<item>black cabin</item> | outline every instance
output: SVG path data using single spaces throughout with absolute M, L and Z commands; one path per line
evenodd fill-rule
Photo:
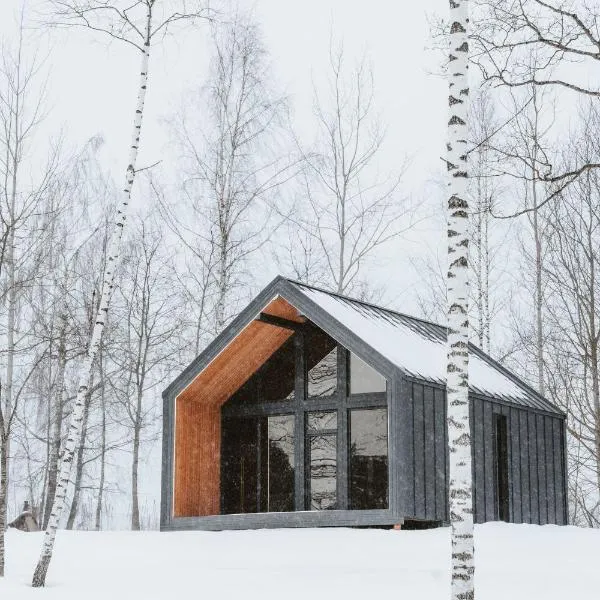
M 445 375 L 445 327 L 279 277 L 269 284 L 237 317 L 164 391 L 161 526 L 162 530 L 324 526 L 383 526 L 413 522 L 436 524 L 448 522 Z M 518 523 L 566 524 L 565 415 L 542 396 L 475 346 L 471 346 L 470 365 L 471 420 L 473 439 L 474 512 L 476 522 L 500 520 Z

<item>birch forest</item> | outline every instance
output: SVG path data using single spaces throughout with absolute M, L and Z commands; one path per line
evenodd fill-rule
M 432 3 L 427 32 L 428 67 L 422 71 L 439 95 L 426 101 L 438 111 L 438 143 L 400 145 L 412 116 L 402 115 L 400 69 L 380 67 L 362 38 L 357 42 L 332 18 L 323 43 L 316 44 L 300 90 L 271 45 L 283 43 L 263 25 L 261 9 L 242 2 L 199 3 L 170 0 L 14 2 L 4 16 L 0 66 L 0 532 L 28 506 L 45 529 L 55 503 L 72 414 L 80 391 L 80 442 L 76 444 L 59 527 L 84 530 L 159 528 L 162 391 L 275 275 L 279 274 L 446 324 L 446 178 L 447 80 L 447 6 Z M 584 527 L 600 527 L 600 82 L 600 3 L 571 0 L 471 0 L 469 130 L 467 136 L 469 227 L 469 333 L 471 341 L 512 370 L 567 413 L 569 522 Z M 72 35 L 100 53 L 90 76 L 104 88 L 110 130 L 96 125 L 100 108 L 78 107 L 89 125 L 83 138 L 59 109 L 64 81 L 76 87 L 79 69 L 59 48 Z M 127 170 L 131 194 L 109 308 L 83 394 L 79 380 L 102 299 L 105 266 L 115 253 L 110 244 Z M 138 163 L 113 155 L 117 142 L 125 153 L 136 114 L 143 122 Z M 150 48 L 146 105 L 137 104 L 140 53 Z M 180 77 L 176 94 L 159 82 L 170 69 Z M 129 67 L 114 78 L 109 66 L 122 57 Z M 156 10 L 150 29 L 145 29 L 144 13 Z M 106 10 L 107 21 L 94 21 L 101 9 Z M 186 43 L 194 44 L 194 56 L 187 56 Z M 390 102 L 390 84 L 400 90 Z

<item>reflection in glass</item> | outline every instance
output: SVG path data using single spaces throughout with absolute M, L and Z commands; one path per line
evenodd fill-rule
M 278 415 L 280 416 L 232 418 L 222 419 L 221 474 L 222 514 L 294 511 L 295 482 L 294 473 L 294 415 Z
M 350 394 L 386 392 L 386 381 L 384 377 L 363 361 L 354 354 L 350 352 Z
M 325 430 L 337 430 L 337 411 L 314 411 L 309 413 L 308 412 L 307 424 L 308 434 L 319 432 Z
M 309 480 L 310 510 L 327 510 L 336 508 L 337 492 L 337 434 L 332 434 L 309 436 Z
M 294 491 L 295 487 L 294 470 L 294 415 L 282 415 L 280 416 L 271 416 L 267 418 L 267 429 L 268 449 L 264 469 L 263 482 L 264 498 L 261 502 L 261 512 L 282 512 L 294 510 Z
M 312 330 L 307 333 L 306 340 L 306 356 L 308 375 L 308 379 L 307 384 L 309 397 L 326 396 L 330 396 L 335 394 L 337 389 L 337 351 L 336 342 L 320 330 Z
M 388 507 L 388 437 L 387 408 L 376 409 L 356 410 L 350 410 L 350 509 L 380 509 Z
M 308 473 L 309 505 L 309 510 L 326 510 L 336 508 L 337 496 L 337 411 L 315 411 L 307 414 Z

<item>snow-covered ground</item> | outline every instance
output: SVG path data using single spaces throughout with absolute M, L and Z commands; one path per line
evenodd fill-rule
M 408 531 L 333 529 L 306 529 L 302 530 L 271 530 L 209 533 L 205 532 L 163 533 L 155 532 L 59 532 L 54 559 L 50 569 L 47 588 L 43 590 L 29 588 L 29 581 L 41 542 L 41 535 L 8 531 L 7 579 L 0 581 L 0 599 L 5 600 L 45 599 L 52 600 L 137 600 L 199 598 L 206 600 L 290 600 L 323 599 L 370 600 L 384 597 L 440 600 L 448 598 L 449 572 L 449 534 L 447 529 Z M 600 598 L 600 530 L 588 530 L 571 527 L 494 524 L 476 527 L 477 600 L 556 600 Z

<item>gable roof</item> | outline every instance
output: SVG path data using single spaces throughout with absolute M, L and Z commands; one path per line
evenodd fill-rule
M 190 383 L 259 315 L 263 308 L 279 296 L 344 346 L 366 359 L 365 353 L 375 357 L 380 365 L 397 369 L 406 375 L 422 380 L 443 385 L 446 380 L 446 327 L 431 322 L 285 278 L 277 276 L 250 304 L 164 392 L 177 393 Z M 528 385 L 475 346 L 470 343 L 469 372 L 470 392 L 519 406 L 531 408 L 559 415 L 564 414 Z

